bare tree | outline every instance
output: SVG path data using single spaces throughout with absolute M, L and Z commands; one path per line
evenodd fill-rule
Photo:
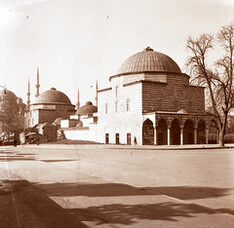
M 234 24 L 222 27 L 217 35 L 215 36 L 208 34 L 203 34 L 195 39 L 189 37 L 187 41 L 187 47 L 192 54 L 188 57 L 187 66 L 190 70 L 191 75 L 194 83 L 199 85 L 206 86 L 209 95 L 212 113 L 211 114 L 215 116 L 217 120 L 219 132 L 219 144 L 224 146 L 224 138 L 226 131 L 228 115 L 233 105 L 234 94 L 233 77 L 234 60 L 233 56 L 234 52 Z M 220 46 L 223 51 L 223 55 L 218 58 L 212 66 L 208 65 L 208 54 L 212 48 L 213 50 L 215 44 Z
M 13 100 L 6 96 L 2 96 L 1 98 L 0 111 L 0 131 L 6 133 L 9 137 L 9 134 L 15 131 L 19 128 L 19 109 L 17 104 L 16 101 Z

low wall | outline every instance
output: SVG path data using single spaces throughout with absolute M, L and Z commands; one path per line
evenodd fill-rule
M 87 129 L 63 129 L 64 133 L 66 138 L 72 140 L 82 140 L 95 141 L 96 137 L 95 136 L 91 130 L 86 128 Z

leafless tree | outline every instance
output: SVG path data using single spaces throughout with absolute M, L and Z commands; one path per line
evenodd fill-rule
M 15 131 L 19 128 L 19 109 L 17 103 L 6 97 L 0 101 L 1 102 L 0 107 L 0 131 L 6 133 L 9 137 L 9 134 Z M 2 98 L 4 98 L 3 96 Z
M 215 116 L 217 120 L 219 132 L 219 144 L 224 146 L 224 137 L 226 132 L 228 116 L 229 112 L 233 105 L 234 94 L 233 77 L 234 60 L 233 56 L 234 52 L 234 24 L 230 24 L 230 25 L 222 27 L 216 36 L 209 34 L 203 34 L 196 38 L 189 37 L 187 41 L 187 47 L 191 54 L 188 58 L 187 65 L 188 68 L 192 77 L 193 82 L 199 85 L 206 86 L 209 96 L 212 111 L 211 114 Z M 208 65 L 208 54 L 212 49 L 217 50 L 220 46 L 222 49 L 222 54 L 219 53 L 220 57 L 215 61 L 213 65 Z

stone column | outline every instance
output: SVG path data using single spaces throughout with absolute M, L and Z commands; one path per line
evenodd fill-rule
M 180 145 L 183 145 L 183 127 L 180 127 Z
M 170 142 L 170 128 L 168 126 L 167 131 L 167 145 L 168 145 L 172 144 Z
M 207 126 L 205 130 L 206 138 L 206 144 L 208 144 L 208 141 L 209 129 Z
M 171 136 L 170 138 L 171 134 L 170 133 L 172 120 L 169 118 L 168 118 L 166 122 L 167 122 L 167 145 L 171 145 L 171 141 L 170 140 Z
M 154 130 L 154 145 L 157 145 L 157 127 L 155 125 Z
M 194 144 L 197 144 L 197 128 L 194 128 Z

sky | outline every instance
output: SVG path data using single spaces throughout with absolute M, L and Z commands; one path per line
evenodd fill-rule
M 77 92 L 79 87 L 81 106 L 88 100 L 94 101 L 95 95 L 95 82 L 98 81 L 99 89 L 109 86 L 109 77 L 116 74 L 120 66 L 127 58 L 149 46 L 156 51 L 166 54 L 175 60 L 184 73 L 186 71 L 185 66 L 187 56 L 186 43 L 188 36 L 196 37 L 203 33 L 217 33 L 222 26 L 227 25 L 234 21 L 234 0 L 82 0 L 0 0 L 0 86 L 5 86 L 26 102 L 28 80 L 30 80 L 31 90 L 31 102 L 35 97 L 35 90 L 37 67 L 39 67 L 40 77 L 40 93 L 53 87 L 65 93 L 74 105 L 77 101 Z

